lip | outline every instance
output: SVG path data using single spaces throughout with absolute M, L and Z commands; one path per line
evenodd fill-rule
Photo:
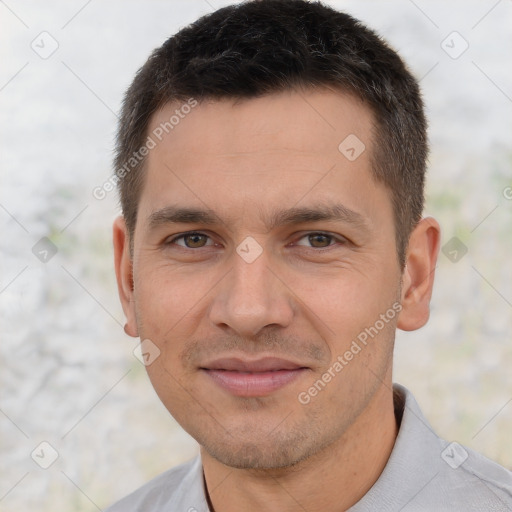
M 282 388 L 293 381 L 306 372 L 308 368 L 288 360 L 271 357 L 267 357 L 256 360 L 249 360 L 237 358 L 226 358 L 218 359 L 199 368 L 219 386 L 234 395 L 242 397 L 250 397 L 265 396 Z
M 210 370 L 222 370 L 244 372 L 267 372 L 281 370 L 295 370 L 304 366 L 285 359 L 273 357 L 266 357 L 254 360 L 243 359 L 234 357 L 229 358 L 220 358 L 204 365 L 203 368 Z

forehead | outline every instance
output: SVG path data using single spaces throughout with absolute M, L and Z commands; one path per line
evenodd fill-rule
M 266 210 L 275 211 L 277 206 L 292 207 L 300 203 L 305 207 L 308 202 L 329 201 L 341 196 L 345 205 L 354 210 L 366 204 L 370 213 L 376 206 L 376 195 L 389 201 L 383 186 L 376 184 L 370 171 L 373 117 L 371 111 L 354 96 L 326 90 L 305 92 L 289 91 L 253 99 L 206 101 L 196 104 L 189 102 L 168 104 L 153 116 L 147 133 L 154 139 L 155 146 L 147 155 L 145 180 L 139 208 L 139 219 L 148 218 L 153 212 L 169 205 L 196 206 L 225 213 L 234 223 L 243 214 L 255 211 L 260 218 L 265 217 Z
M 373 115 L 368 107 L 353 95 L 324 89 L 305 91 L 285 91 L 256 98 L 240 99 L 205 100 L 190 108 L 191 100 L 167 104 L 152 117 L 149 128 L 149 133 L 158 132 L 163 143 L 150 156 L 170 146 L 173 151 L 180 149 L 180 160 L 188 156 L 191 160 L 200 153 L 220 154 L 249 153 L 272 151 L 298 150 L 304 153 L 337 154 L 339 143 L 350 134 L 362 138 L 369 149 Z

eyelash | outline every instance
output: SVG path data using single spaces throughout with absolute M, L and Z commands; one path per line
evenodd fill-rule
M 332 241 L 338 243 L 332 243 L 325 247 L 307 247 L 305 248 L 315 250 L 315 252 L 319 252 L 326 251 L 337 245 L 343 245 L 347 243 L 347 239 L 343 237 L 338 237 L 329 233 L 317 231 L 312 231 L 314 232 L 309 232 L 301 236 L 298 240 L 302 240 L 304 238 L 317 235 L 322 236 L 328 237 Z M 183 239 L 188 236 L 196 235 L 205 236 L 211 240 L 210 236 L 204 233 L 196 231 L 190 231 L 175 236 L 169 240 L 168 238 L 163 244 L 167 246 L 172 245 L 177 245 L 175 242 L 180 239 Z M 211 247 L 211 245 L 204 246 L 196 248 L 192 248 L 178 245 L 182 250 L 189 250 L 202 249 L 206 247 Z

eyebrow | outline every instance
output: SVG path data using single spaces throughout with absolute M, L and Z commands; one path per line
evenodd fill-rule
M 262 219 L 269 232 L 277 227 L 322 221 L 333 221 L 342 222 L 353 226 L 358 229 L 368 231 L 370 230 L 368 222 L 363 215 L 341 204 L 321 204 L 308 207 L 293 207 L 289 209 L 274 211 L 269 217 Z M 167 224 L 181 224 L 228 225 L 213 210 L 176 206 L 168 206 L 151 213 L 148 219 L 148 228 L 152 230 Z

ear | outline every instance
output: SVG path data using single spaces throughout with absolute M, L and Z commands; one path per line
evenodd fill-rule
M 113 238 L 115 261 L 115 269 L 119 294 L 122 305 L 127 321 L 125 328 L 125 332 L 132 337 L 138 337 L 138 331 L 136 323 L 135 306 L 133 291 L 133 269 L 130 251 L 130 239 L 124 218 L 120 216 L 115 219 L 113 227 Z
M 407 250 L 406 263 L 402 276 L 402 288 L 401 292 L 402 310 L 398 318 L 397 328 L 407 331 L 415 330 L 425 325 L 429 318 L 430 310 L 430 303 L 433 287 L 434 277 L 440 242 L 440 227 L 437 221 L 430 217 L 422 219 L 416 226 L 411 234 Z

